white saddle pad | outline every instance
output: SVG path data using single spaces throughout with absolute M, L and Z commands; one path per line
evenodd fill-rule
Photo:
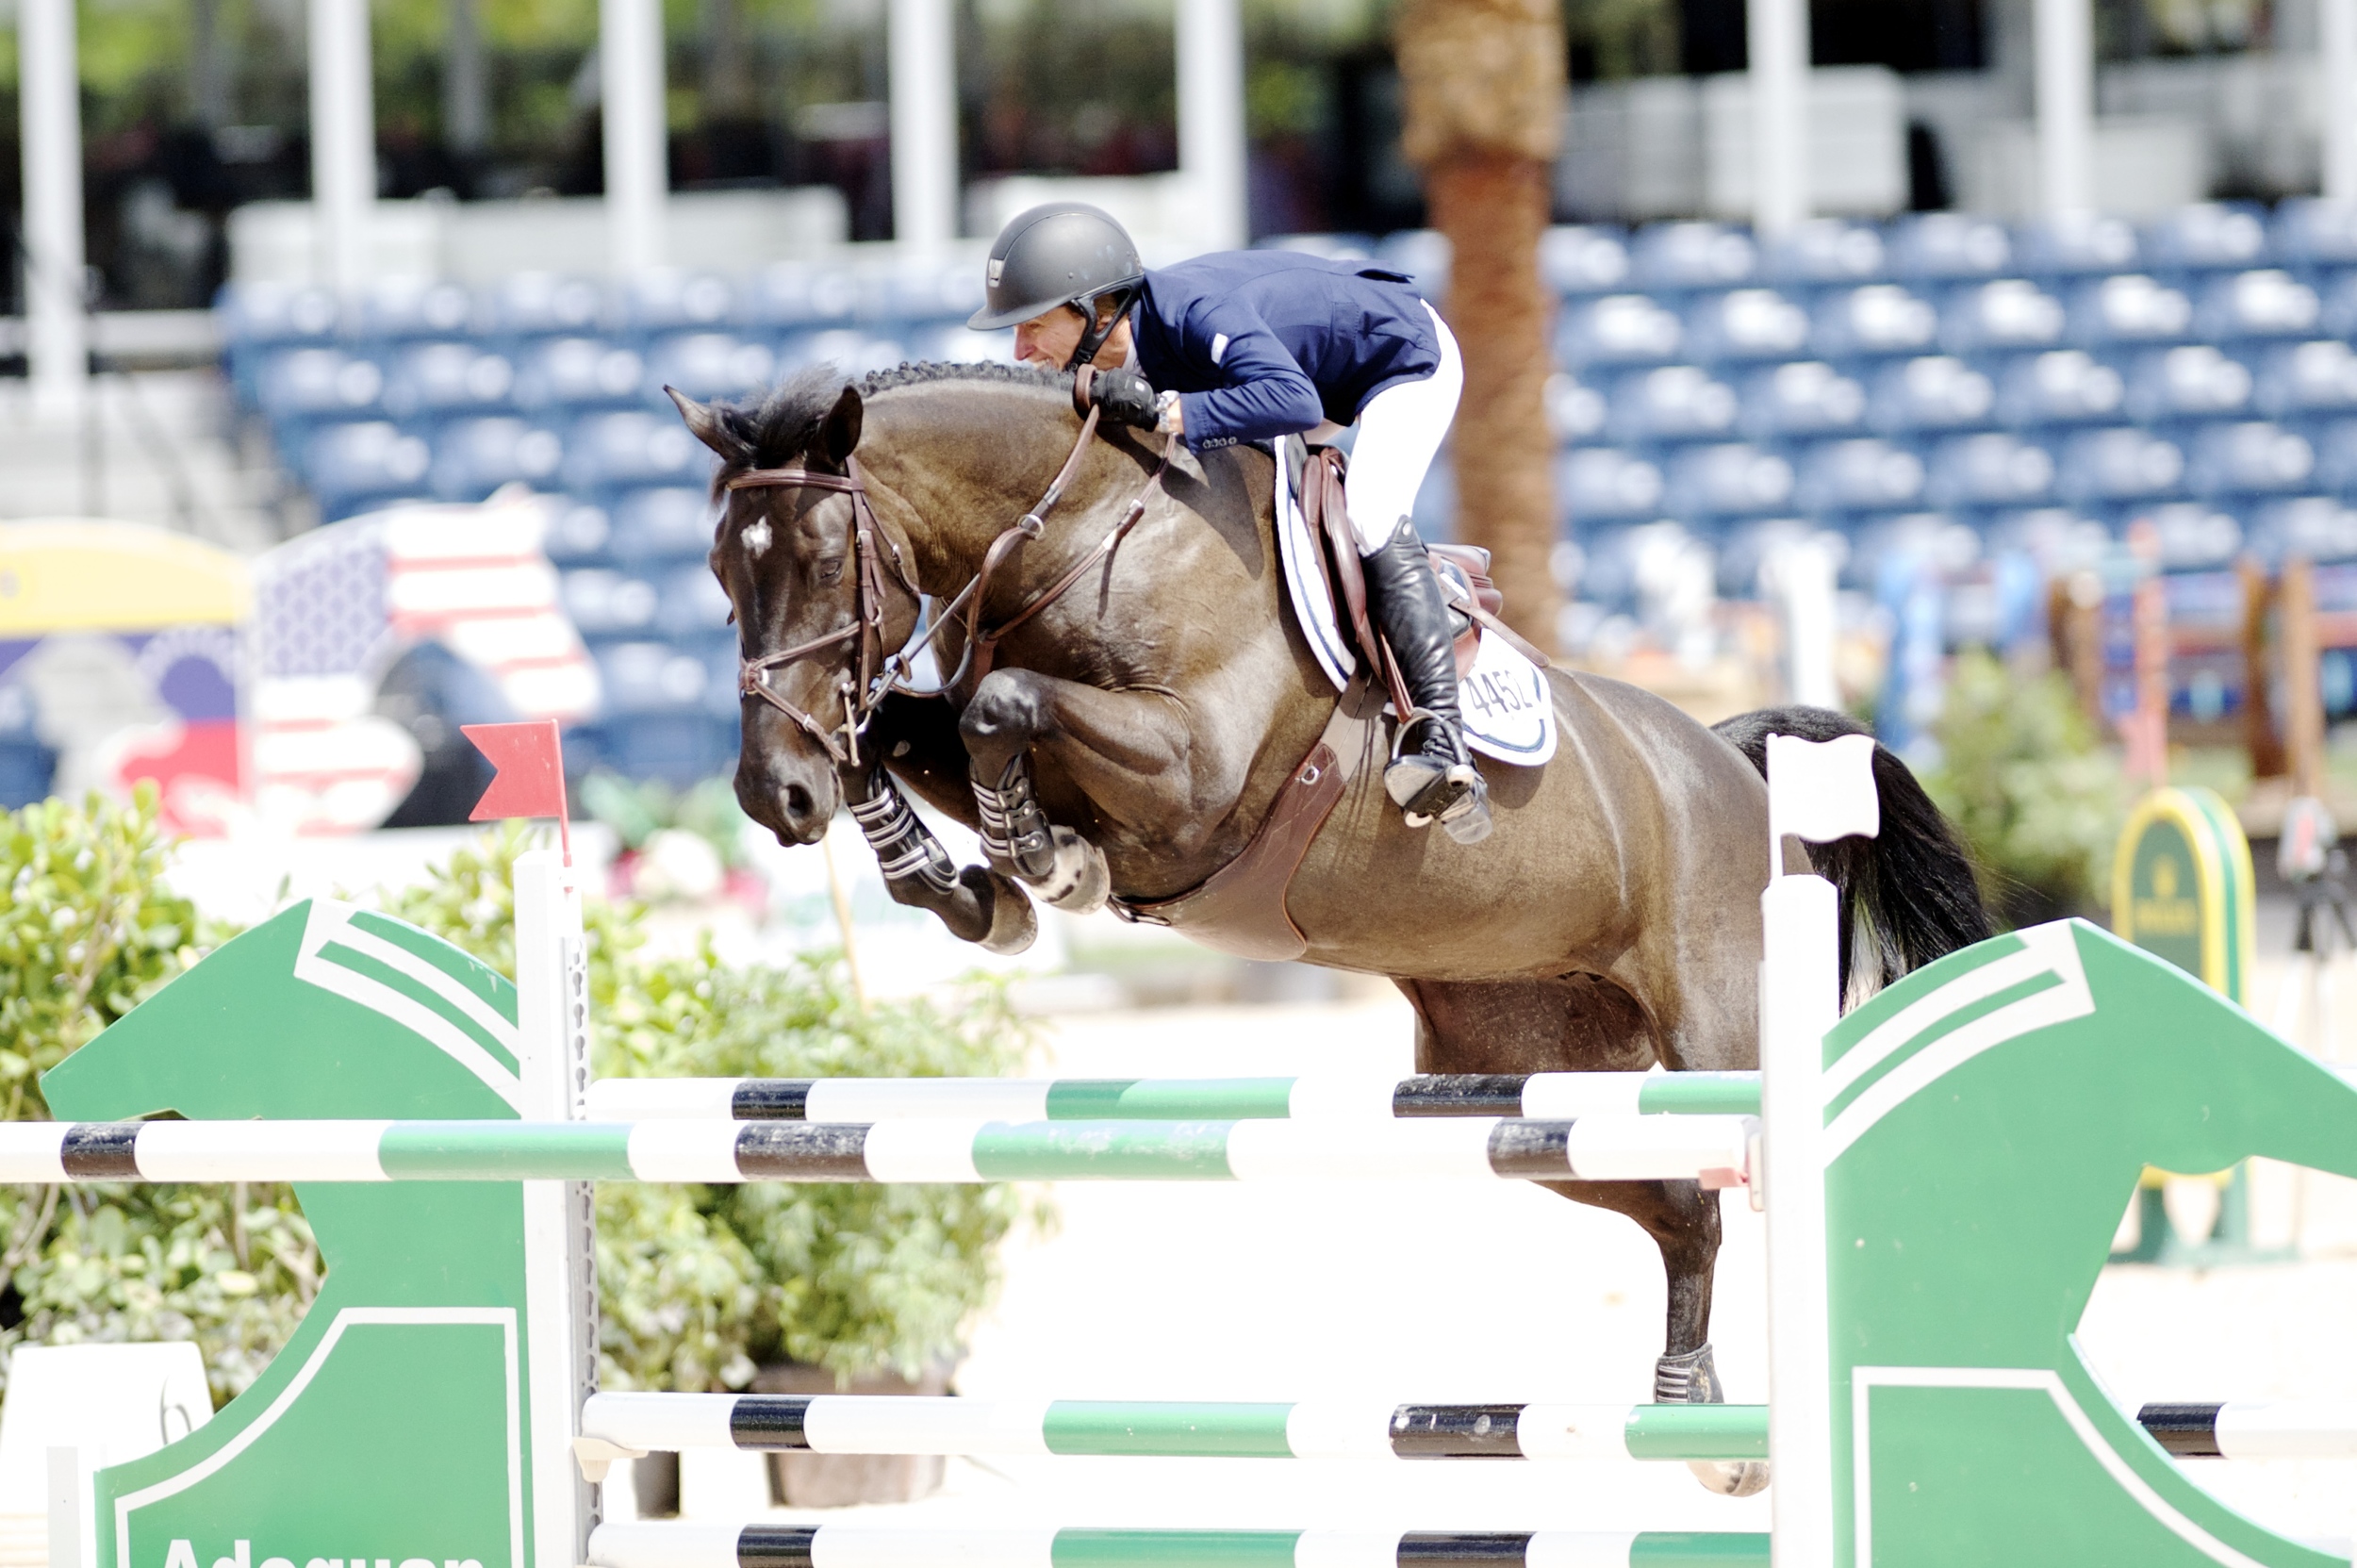
M 1469 743 L 1475 751 L 1503 763 L 1539 767 L 1553 756 L 1557 743 L 1557 725 L 1543 671 L 1501 638 L 1479 635 L 1474 667 L 1460 681 L 1459 700 Z M 1277 530 L 1290 599 L 1304 635 L 1319 663 L 1339 691 L 1347 686 L 1358 654 L 1339 623 L 1305 517 L 1290 488 L 1288 467 L 1280 445 L 1276 465 L 1275 493 Z

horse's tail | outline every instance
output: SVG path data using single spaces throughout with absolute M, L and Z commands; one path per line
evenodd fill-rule
M 1812 863 L 1839 891 L 1841 986 L 1845 1002 L 1853 994 L 1853 970 L 1863 966 L 1864 990 L 1871 994 L 1907 972 L 1993 934 L 1971 862 L 1949 824 L 1904 762 L 1878 742 L 1872 763 L 1881 813 L 1881 834 L 1873 838 L 1854 836 L 1808 848 Z M 1714 726 L 1714 732 L 1737 747 L 1765 777 L 1767 736 L 1776 733 L 1813 741 L 1871 733 L 1866 726 L 1832 709 L 1795 705 L 1744 713 Z

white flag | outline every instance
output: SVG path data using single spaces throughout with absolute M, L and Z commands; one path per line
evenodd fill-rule
M 1819 744 L 1782 734 L 1770 734 L 1767 743 L 1772 839 L 1788 834 L 1819 844 L 1852 835 L 1877 836 L 1880 823 L 1879 801 L 1871 769 L 1875 742 L 1871 735 L 1847 735 Z

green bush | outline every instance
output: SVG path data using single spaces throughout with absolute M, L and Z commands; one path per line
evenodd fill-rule
M 758 1363 L 787 1357 L 848 1377 L 890 1366 L 912 1372 L 956 1351 L 963 1327 L 997 1284 L 996 1248 L 1022 1210 L 1006 1186 L 750 1185 L 740 1188 L 616 1183 L 599 1187 L 599 1259 L 606 1386 L 691 1389 L 743 1385 Z M 18 1299 L 0 1311 L 0 1351 L 20 1344 L 195 1339 L 220 1399 L 249 1387 L 292 1331 L 321 1284 L 321 1260 L 290 1189 L 280 1184 L 0 1186 L 0 1271 Z M 734 969 L 705 950 L 684 959 L 645 959 L 629 911 L 592 900 L 585 913 L 599 1070 L 602 1075 L 995 1075 L 1019 1066 L 1026 1041 L 999 989 L 982 984 L 941 1006 L 914 1002 L 859 1008 L 837 964 L 819 957 L 774 969 Z M 231 933 L 197 933 L 193 907 L 162 887 L 166 851 L 150 792 L 128 804 L 41 802 L 0 819 L 0 866 L 11 895 L 0 915 L 0 1074 L 10 1119 L 46 1118 L 35 1079 Z M 383 898 L 383 907 L 514 973 L 512 860 L 532 839 L 513 827 L 456 854 L 426 885 Z
M 743 1387 L 758 1364 L 783 1358 L 826 1367 L 844 1378 L 890 1367 L 910 1375 L 956 1351 L 961 1329 L 997 1285 L 996 1246 L 1022 1213 L 1019 1197 L 1007 1186 L 753 1183 L 742 1187 L 603 1183 L 598 1196 L 602 1379 L 612 1388 Z M 798 958 L 776 969 L 723 966 L 708 948 L 688 958 L 645 960 L 628 912 L 593 902 L 585 912 L 598 1076 L 994 1076 L 1019 1068 L 1028 1042 L 999 986 L 979 982 L 943 1006 L 921 1000 L 860 1006 L 833 956 Z M 430 886 L 386 900 L 384 907 L 513 973 L 511 861 L 527 841 L 516 831 L 462 852 Z
M 23 1343 L 65 1344 L 193 1338 L 200 1345 L 217 1397 L 235 1395 L 254 1380 L 294 1328 L 321 1282 L 320 1254 L 289 1188 L 282 1185 L 106 1185 L 0 1187 L 0 1272 L 17 1297 L 0 1320 L 0 1350 Z M 7 1119 L 46 1119 L 36 1079 L 194 960 L 200 940 L 193 908 L 161 883 L 167 846 L 157 829 L 157 797 L 144 786 L 131 802 L 42 801 L 0 817 L 0 868 L 8 895 L 0 915 L 0 1069 Z
M 2107 900 L 2111 856 L 2125 818 L 2126 800 L 2118 762 L 2084 713 L 2069 682 L 2057 673 L 2020 676 L 1985 651 L 1969 650 L 1957 659 L 1936 733 L 1942 761 L 1922 775 L 1926 787 L 1982 865 L 1986 900 L 2009 923 L 2019 924 L 2098 908 Z

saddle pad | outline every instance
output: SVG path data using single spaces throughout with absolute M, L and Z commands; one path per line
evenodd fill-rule
M 1475 751 L 1503 763 L 1536 767 L 1551 759 L 1557 745 L 1557 723 L 1543 671 L 1499 637 L 1478 635 L 1474 664 L 1461 679 L 1459 698 L 1469 743 Z M 1338 692 L 1347 688 L 1358 653 L 1341 626 L 1312 537 L 1294 493 L 1282 449 L 1274 466 L 1276 530 L 1290 600 L 1306 640 Z

